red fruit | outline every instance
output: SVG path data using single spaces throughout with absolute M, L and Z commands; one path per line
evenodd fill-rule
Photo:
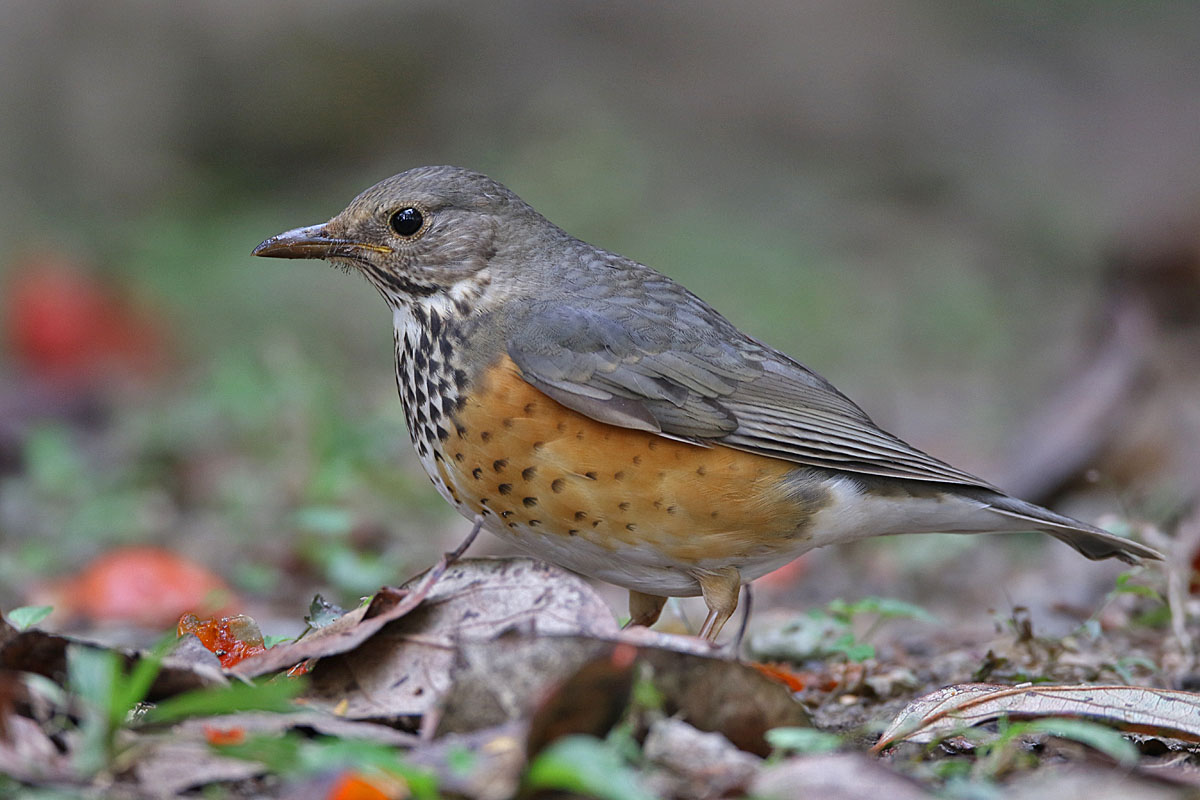
M 4 297 L 5 337 L 16 361 L 29 372 L 40 378 L 69 383 L 86 383 L 101 380 L 113 372 L 143 376 L 151 375 L 162 365 L 166 351 L 162 327 L 142 309 L 136 307 L 108 285 L 62 258 L 51 256 L 32 256 L 12 266 Z
M 374 782 L 370 781 L 360 774 L 353 771 L 347 771 L 336 778 L 327 795 L 327 800 L 388 800 L 396 795 L 384 792 Z
M 246 615 L 215 617 L 202 620 L 194 614 L 186 614 L 178 621 L 177 632 L 180 637 L 190 633 L 196 635 L 203 645 L 217 656 L 222 666 L 228 668 L 233 666 L 246 658 L 266 651 L 264 639 L 256 622 Z
M 236 597 L 221 579 L 206 569 L 171 552 L 153 547 L 131 547 L 112 551 L 98 558 L 73 577 L 56 580 L 35 593 L 35 599 L 55 607 L 55 613 L 98 621 L 132 623 L 149 627 L 164 627 L 175 623 L 181 615 L 190 612 L 209 614 L 229 610 Z

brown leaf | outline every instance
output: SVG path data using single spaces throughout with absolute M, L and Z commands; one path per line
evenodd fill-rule
M 944 688 L 911 702 L 889 726 L 872 750 L 877 752 L 900 741 L 929 742 L 953 730 L 994 720 L 1001 716 L 1014 718 L 1065 717 L 1089 719 L 1107 724 L 1124 731 L 1174 738 L 1190 742 L 1200 742 L 1200 694 L 1182 691 L 1118 685 L 1044 686 L 1008 686 L 989 684 L 963 684 Z
M 38 674 L 60 683 L 65 682 L 67 648 L 72 645 L 97 649 L 101 645 L 67 636 L 49 633 L 35 629 L 18 633 L 0 644 L 0 668 Z M 147 699 L 157 700 L 185 691 L 229 683 L 213 656 L 196 643 L 204 655 L 197 654 L 181 642 L 181 647 L 165 657 Z M 136 651 L 118 650 L 125 660 L 125 668 L 129 669 L 143 654 Z
M 422 604 L 401 619 L 391 619 L 394 609 L 358 624 L 375 630 L 352 651 L 339 658 L 324 658 L 312 669 L 307 700 L 317 707 L 330 709 L 350 718 L 390 718 L 425 714 L 448 688 L 456 650 L 461 643 L 491 638 L 513 627 L 541 635 L 584 633 L 600 636 L 617 634 L 617 627 L 609 608 L 584 580 L 570 573 L 531 558 L 462 560 L 446 570 L 441 580 L 431 587 Z M 390 619 L 382 628 L 370 624 L 381 618 Z
M 416 743 L 416 737 L 382 725 L 344 720 L 321 712 L 305 712 L 282 714 L 266 712 L 245 712 L 236 714 L 187 720 L 153 733 L 139 735 L 134 769 L 141 789 L 151 796 L 174 796 L 190 789 L 216 783 L 247 779 L 263 773 L 266 769 L 258 763 L 215 753 L 209 745 L 215 732 L 238 731 L 242 736 L 279 735 L 295 730 L 349 739 L 373 741 L 398 747 L 409 747 Z
M 647 763 L 656 768 L 646 779 L 657 795 L 696 798 L 717 798 L 742 795 L 762 765 L 762 760 L 737 748 L 719 733 L 704 733 L 679 719 L 663 718 L 651 724 L 643 745 L 643 753 Z
M 585 663 L 566 679 L 552 688 L 532 714 L 526 746 L 527 758 L 532 759 L 554 740 L 573 734 L 583 734 L 602 739 L 620 719 L 628 705 L 634 678 L 634 661 L 638 650 L 631 644 L 615 643 L 599 656 Z
M 611 659 L 620 646 L 612 642 L 577 636 L 544 637 L 510 636 L 487 642 L 478 642 L 460 646 L 460 658 L 454 674 L 454 685 L 445 700 L 437 734 L 467 731 L 531 716 L 542 700 L 584 666 L 599 659 Z M 743 750 L 764 756 L 770 749 L 764 733 L 774 727 L 811 725 L 808 714 L 786 688 L 741 663 L 713 656 L 640 645 L 634 661 L 650 664 L 654 686 L 663 694 L 666 714 L 676 714 L 700 730 L 719 732 Z M 564 695 L 564 703 L 608 705 L 609 699 L 584 694 Z M 554 709 L 557 719 L 572 717 L 565 706 Z M 587 721 L 590 717 L 581 709 L 576 718 Z

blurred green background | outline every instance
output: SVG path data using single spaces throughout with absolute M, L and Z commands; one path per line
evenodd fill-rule
M 252 260 L 248 251 L 269 234 L 329 218 L 367 184 L 418 164 L 451 163 L 490 173 L 574 235 L 652 265 L 689 285 L 741 327 L 821 371 L 891 431 L 984 477 L 1005 459 L 1004 441 L 1051 391 L 1095 331 L 1087 326 L 1100 300 L 1106 252 L 1200 200 L 1199 5 L 1193 2 L 907 3 L 386 2 L 379 0 L 176 3 L 13 0 L 0 5 L 0 286 L 6 293 L 39 258 L 77 262 L 165 328 L 166 369 L 144 378 L 47 387 L 8 345 L 0 354 L 0 602 L 8 606 L 46 575 L 72 568 L 117 542 L 165 543 L 221 570 L 239 591 L 260 597 L 324 586 L 345 599 L 410 573 L 464 526 L 430 489 L 409 451 L 391 372 L 389 314 L 365 283 L 311 263 Z

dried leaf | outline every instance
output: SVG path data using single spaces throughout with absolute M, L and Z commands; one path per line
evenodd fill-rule
M 623 633 L 620 643 L 577 636 L 547 637 L 513 636 L 461 646 L 452 689 L 446 696 L 437 733 L 468 731 L 530 716 L 539 703 L 583 666 L 595 660 L 609 659 L 627 640 Z M 653 684 L 663 696 L 663 711 L 669 715 L 676 714 L 699 730 L 721 733 L 742 750 L 765 756 L 770 750 L 765 734 L 770 728 L 811 725 L 807 713 L 786 688 L 746 665 L 720 657 L 639 645 L 634 661 L 649 664 Z M 572 699 L 566 694 L 556 712 L 559 719 L 570 717 L 566 705 L 569 699 L 580 705 L 607 704 L 607 699 L 579 693 Z M 582 709 L 574 718 L 587 720 L 590 716 Z
M 913 701 L 889 726 L 873 749 L 877 752 L 902 740 L 928 742 L 961 728 L 994 720 L 1002 716 L 1021 719 L 1059 717 L 1086 719 L 1107 724 L 1124 731 L 1179 739 L 1190 742 L 1200 742 L 1200 694 L 1182 691 L 1117 685 L 1084 686 L 1008 686 L 989 684 L 964 684 L 944 688 Z
M 485 640 L 514 628 L 542 635 L 584 633 L 598 636 L 615 635 L 618 628 L 607 605 L 582 578 L 532 558 L 472 559 L 458 562 L 431 588 L 420 607 L 379 629 L 346 657 L 321 659 L 312 671 L 308 701 L 316 707 L 330 709 L 350 718 L 386 718 L 421 715 L 430 710 L 449 686 L 457 649 L 465 642 Z

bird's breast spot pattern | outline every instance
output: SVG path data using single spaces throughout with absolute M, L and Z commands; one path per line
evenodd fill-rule
M 582 572 L 602 577 L 593 562 L 616 556 L 625 560 L 696 566 L 756 563 L 779 553 L 780 539 L 795 539 L 799 548 L 807 537 L 800 535 L 812 511 L 797 501 L 786 476 L 796 467 L 789 463 L 722 447 L 704 448 L 648 433 L 601 423 L 557 403 L 524 381 L 512 360 L 505 357 L 472 382 L 465 404 L 453 414 L 454 430 L 444 445 L 438 472 L 464 515 L 483 514 L 489 528 L 527 547 L 549 547 L 563 552 L 555 560 Z

